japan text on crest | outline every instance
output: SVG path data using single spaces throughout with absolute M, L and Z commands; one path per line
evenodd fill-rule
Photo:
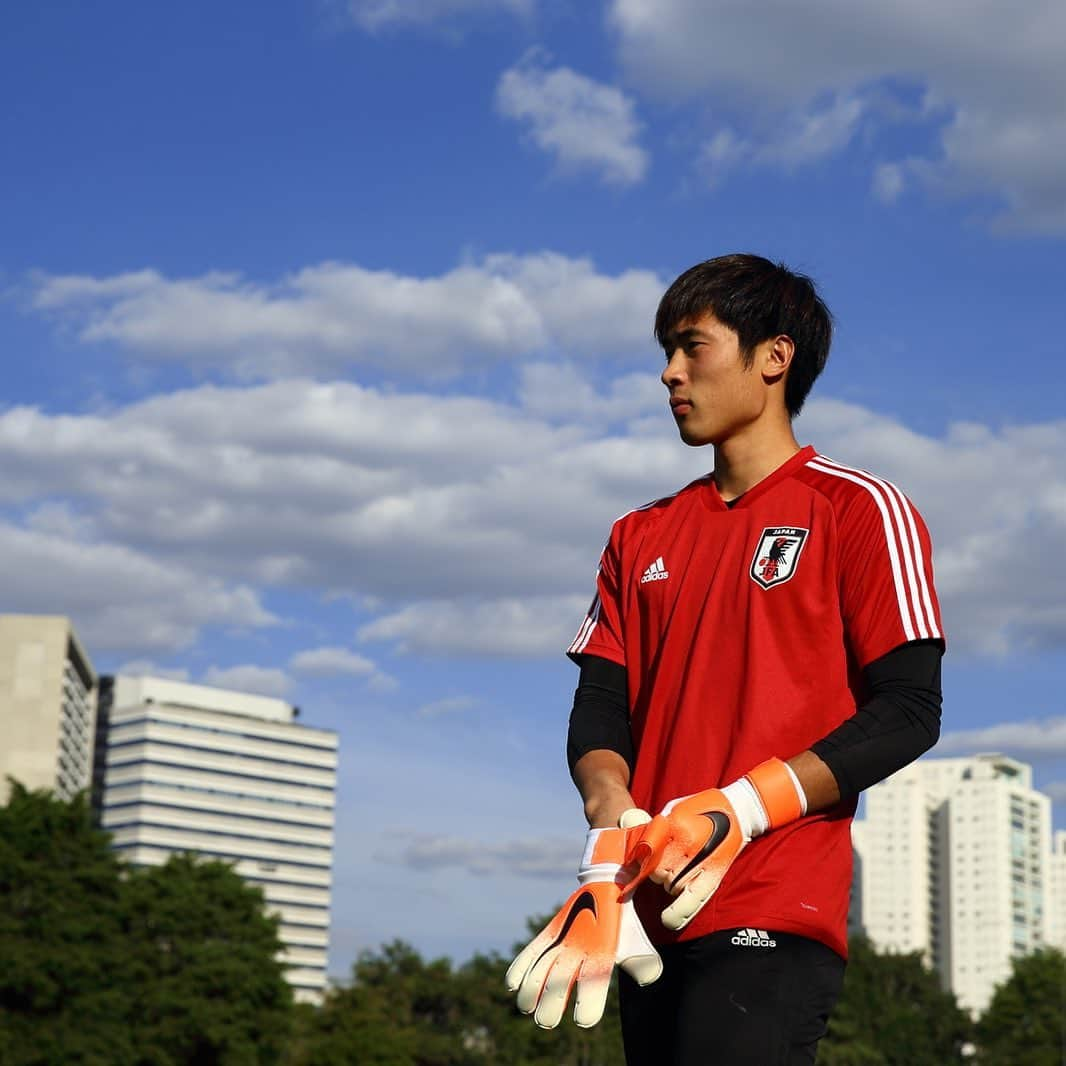
M 794 575 L 804 546 L 809 533 L 809 529 L 787 526 L 767 527 L 763 531 L 753 556 L 750 571 L 751 578 L 764 589 L 786 582 Z

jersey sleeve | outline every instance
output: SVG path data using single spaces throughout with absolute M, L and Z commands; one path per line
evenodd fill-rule
M 580 665 L 582 655 L 596 655 L 624 666 L 626 662 L 622 634 L 620 556 L 617 543 L 617 523 L 601 555 L 596 578 L 596 591 L 585 617 L 566 654 Z
M 906 642 L 933 639 L 945 644 L 939 605 L 934 585 L 931 542 L 925 523 L 911 501 L 893 484 L 868 475 L 854 481 L 858 488 L 849 503 L 838 525 L 840 599 L 846 637 L 860 669 Z

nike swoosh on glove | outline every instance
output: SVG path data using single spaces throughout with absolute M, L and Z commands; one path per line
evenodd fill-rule
M 762 763 L 732 784 L 672 800 L 639 834 L 631 836 L 625 864 L 637 869 L 623 892 L 628 899 L 645 878 L 661 884 L 676 898 L 662 913 L 663 926 L 676 931 L 685 927 L 717 890 L 726 873 L 744 847 L 763 832 L 795 821 L 806 812 L 806 797 L 793 771 L 781 760 L 774 758 Z
M 662 971 L 662 961 L 645 933 L 631 901 L 622 899 L 622 888 L 630 875 L 623 865 L 627 847 L 627 836 L 638 831 L 627 827 L 650 822 L 649 814 L 634 809 L 626 812 L 624 828 L 590 829 L 578 875 L 579 886 L 549 923 L 513 961 L 505 977 L 508 990 L 517 993 L 517 1007 L 524 1013 L 532 1013 L 537 1026 L 548 1029 L 556 1027 L 564 1014 L 572 989 L 577 986 L 573 1019 L 579 1027 L 592 1027 L 602 1018 L 614 965 L 619 965 L 642 986 L 657 980 Z

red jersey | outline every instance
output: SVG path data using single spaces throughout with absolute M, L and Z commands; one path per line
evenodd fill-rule
M 854 713 L 861 698 L 861 668 L 907 641 L 942 637 L 927 530 L 915 508 L 897 487 L 869 473 L 841 465 L 806 447 L 727 507 L 711 475 L 617 520 L 601 557 L 596 596 L 568 654 L 600 656 L 625 666 L 636 760 L 630 788 L 636 804 L 654 814 L 673 798 L 726 785 L 772 755 L 786 760 L 812 746 Z M 679 934 L 664 929 L 658 916 L 669 900 L 660 887 L 645 883 L 637 894 L 637 907 L 653 940 L 689 939 L 723 928 L 752 926 L 805 935 L 845 955 L 852 858 L 850 831 L 854 799 L 759 837 L 743 850 L 711 900 Z

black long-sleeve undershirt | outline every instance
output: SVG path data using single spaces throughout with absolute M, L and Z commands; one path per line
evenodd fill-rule
M 941 660 L 944 649 L 938 640 L 920 640 L 901 645 L 863 668 L 864 699 L 855 713 L 811 748 L 826 764 L 836 779 L 842 798 L 850 798 L 905 766 L 934 745 L 939 736 L 941 711 Z M 612 750 L 623 756 L 632 771 L 635 755 L 629 719 L 626 668 L 602 657 L 585 654 L 570 718 L 566 754 L 572 774 L 576 762 L 587 752 L 598 749 Z

